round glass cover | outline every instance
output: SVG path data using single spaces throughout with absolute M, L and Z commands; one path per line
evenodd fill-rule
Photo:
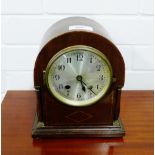
M 56 55 L 52 57 L 47 66 L 46 71 L 45 77 L 46 79 L 46 84 L 51 94 L 60 101 L 65 104 L 73 106 L 87 106 L 95 103 L 105 95 L 107 91 L 110 86 L 112 78 L 112 68 L 108 60 L 105 55 L 98 50 L 89 46 L 81 45 L 77 45 L 75 46 L 71 46 L 61 50 Z

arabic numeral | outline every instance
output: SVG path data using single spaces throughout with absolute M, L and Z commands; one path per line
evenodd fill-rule
M 83 61 L 83 55 L 84 54 L 81 53 L 77 54 L 77 61 Z
M 63 84 L 59 84 L 58 88 L 59 90 L 63 89 Z
M 58 70 L 60 71 L 64 71 L 65 69 L 65 65 L 58 65 Z
M 82 97 L 80 93 L 77 94 L 77 99 L 81 99 L 81 97 Z
M 68 89 L 67 92 L 67 96 L 69 96 L 70 91 Z
M 96 65 L 97 71 L 100 71 L 101 69 L 101 65 Z
M 94 62 L 93 61 L 93 58 L 91 56 L 90 58 L 90 63 Z
M 104 76 L 103 75 L 99 75 L 99 80 L 104 80 Z
M 67 59 L 67 63 L 71 63 L 71 57 L 70 57 L 68 58 Z
M 56 74 L 55 76 L 54 74 L 54 79 L 57 80 L 59 80 L 60 79 L 60 75 Z

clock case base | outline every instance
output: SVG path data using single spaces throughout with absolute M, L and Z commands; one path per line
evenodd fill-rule
M 83 137 L 118 137 L 122 137 L 125 135 L 125 131 L 122 122 L 120 118 L 112 123 L 114 124 L 112 125 L 105 125 L 87 126 L 69 126 L 71 127 L 65 126 L 44 126 L 44 123 L 38 121 L 38 117 L 36 114 L 32 132 L 32 137 L 35 138 L 69 138 L 76 137 L 74 138 Z

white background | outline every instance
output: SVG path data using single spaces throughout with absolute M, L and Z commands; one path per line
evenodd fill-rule
M 2 74 L 1 78 L 2 88 L 2 96 L 4 96 L 7 90 L 33 90 L 33 71 L 34 63 L 39 51 L 39 44 L 44 33 L 48 28 L 51 25 L 55 22 L 63 18 L 70 16 L 84 16 L 95 20 L 104 26 L 107 31 L 108 31 L 114 42 L 120 50 L 125 60 L 126 68 L 126 77 L 124 89 L 131 90 L 146 90 L 153 89 L 153 57 L 154 53 L 153 46 L 153 0 L 76 0 L 78 1 L 72 0 L 2 0 L 2 55 L 1 53 L 2 61 Z

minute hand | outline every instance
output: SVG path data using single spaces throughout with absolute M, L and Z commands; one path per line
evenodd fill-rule
M 88 87 L 85 82 L 84 82 L 81 80 L 82 83 L 92 92 L 96 95 L 96 94 L 92 89 L 88 88 Z

